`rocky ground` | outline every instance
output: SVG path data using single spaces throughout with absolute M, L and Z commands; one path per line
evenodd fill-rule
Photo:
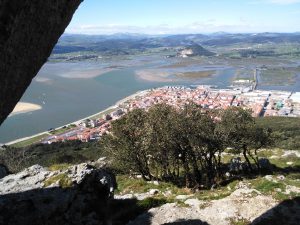
M 105 168 L 105 157 L 97 161 L 70 166 L 66 165 L 57 165 L 47 168 L 37 165 L 32 166 L 19 173 L 7 175 L 4 166 L 1 171 L 4 177 L 0 180 L 0 225 L 4 225 L 67 224 L 75 224 L 152 225 L 168 224 L 177 225 L 244 225 L 248 224 L 257 225 L 268 224 L 277 225 L 298 225 L 300 220 L 300 156 L 297 151 L 265 150 L 260 152 L 261 157 L 269 157 L 272 164 L 276 165 L 277 169 L 270 174 L 236 180 L 227 185 L 208 190 L 193 192 L 189 189 L 178 187 L 170 183 L 156 181 L 146 182 L 139 178 L 133 178 L 125 175 L 117 176 L 118 188 L 113 200 L 111 197 L 116 185 L 115 177 Z M 229 152 L 223 156 L 223 160 L 229 160 L 231 156 Z
M 168 224 L 178 225 L 182 224 L 191 225 L 196 224 L 227 225 L 266 224 L 273 224 L 298 225 L 300 220 L 300 177 L 298 168 L 299 164 L 300 154 L 296 151 L 285 151 L 277 149 L 274 150 L 264 150 L 260 152 L 260 156 L 266 156 L 271 157 L 271 162 L 286 169 L 280 169 L 279 172 L 250 179 L 243 179 L 243 181 L 236 181 L 224 187 L 218 188 L 213 190 L 201 191 L 197 193 L 191 193 L 185 190 L 179 190 L 155 181 L 144 184 L 144 186 L 139 183 L 132 184 L 126 187 L 122 187 L 124 191 L 115 197 L 121 199 L 131 198 L 135 198 L 141 201 L 150 197 L 157 198 L 166 198 L 170 202 L 149 210 L 127 224 L 132 225 L 147 224 L 151 225 Z M 146 192 L 139 193 L 139 186 L 143 186 Z M 231 156 L 228 153 L 226 157 Z
M 235 191 L 234 191 L 228 196 L 224 198 L 216 200 L 200 200 L 194 196 L 187 195 L 185 200 L 184 196 L 180 196 L 181 202 L 173 203 L 168 203 L 156 208 L 150 209 L 148 212 L 141 215 L 133 221 L 127 224 L 132 225 L 149 224 L 153 225 L 170 224 L 180 221 L 186 221 L 182 224 L 193 224 L 197 221 L 201 224 L 204 222 L 213 225 L 248 224 L 259 224 L 266 219 L 273 218 L 277 210 L 286 211 L 285 216 L 290 220 L 285 220 L 285 224 L 299 224 L 300 218 L 300 214 L 293 214 L 293 212 L 300 212 L 300 201 L 293 200 L 291 205 L 285 206 L 284 205 L 280 206 L 278 201 L 269 195 L 265 195 L 255 189 L 248 187 L 244 182 L 239 182 Z M 300 193 L 300 188 L 296 190 Z
M 6 176 L 0 180 L 0 224 L 10 225 L 27 225 L 54 224 L 58 225 L 73 224 L 103 224 L 108 218 L 107 208 L 109 196 L 115 185 L 114 176 L 104 169 L 100 169 L 90 164 L 85 163 L 76 165 L 63 169 L 52 171 L 50 169 L 35 165 L 28 168 L 19 173 Z

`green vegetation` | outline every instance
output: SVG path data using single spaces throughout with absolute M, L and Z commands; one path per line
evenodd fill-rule
M 171 182 L 188 187 L 202 186 L 209 188 L 213 185 L 223 180 L 224 175 L 226 171 L 222 166 L 221 157 L 221 153 L 225 151 L 227 147 L 231 146 L 236 154 L 242 154 L 246 160 L 249 172 L 256 170 L 260 170 L 260 166 L 257 154 L 258 149 L 271 145 L 270 131 L 256 126 L 254 120 L 251 116 L 250 112 L 239 108 L 230 108 L 226 110 L 215 112 L 203 112 L 194 104 L 186 105 L 183 110 L 176 110 L 169 105 L 155 105 L 146 112 L 140 108 L 132 111 L 120 119 L 112 122 L 112 134 L 105 137 L 102 141 L 105 152 L 113 161 L 113 166 L 127 174 L 131 171 L 140 173 L 144 180 L 159 180 L 167 182 Z M 254 168 L 250 159 L 256 164 Z M 222 120 L 214 121 L 216 117 Z
M 48 179 L 44 182 L 44 186 L 47 187 L 57 182 L 58 182 L 60 187 L 65 188 L 71 187 L 73 183 L 72 184 L 72 180 L 65 174 L 63 173 L 61 174 L 60 174 L 56 176 L 54 176 Z
M 230 222 L 231 225 L 250 225 L 251 223 L 251 221 L 247 220 L 243 218 L 244 219 L 237 219 L 239 220 L 235 219 L 231 219 Z
M 146 210 L 152 208 L 157 207 L 164 204 L 168 203 L 168 201 L 166 199 L 162 198 L 147 198 L 138 202 L 138 206 L 142 208 L 144 210 Z
M 258 118 L 256 119 L 256 123 L 260 126 L 266 128 L 270 128 L 273 132 L 273 134 L 275 138 L 275 146 L 279 148 L 290 149 L 296 149 L 300 150 L 300 118 L 275 117 L 264 117 L 262 118 Z
M 267 194 L 271 194 L 275 189 L 280 188 L 281 190 L 285 190 L 285 185 L 281 183 L 276 182 L 267 180 L 265 179 L 254 179 L 256 180 L 252 180 L 252 182 L 251 182 L 254 188 L 262 193 Z
M 300 193 L 290 192 L 286 192 L 287 185 L 291 185 L 297 188 L 297 187 L 300 188 L 300 182 L 294 179 L 290 179 L 289 175 L 282 180 L 280 180 L 276 179 L 276 175 L 271 178 L 273 180 L 269 180 L 264 177 L 258 177 L 248 181 L 251 185 L 251 187 L 257 190 L 263 194 L 272 196 L 279 201 L 285 200 L 286 199 L 290 199 L 300 195 L 298 194 Z
M 48 132 L 52 135 L 56 135 L 64 133 L 70 130 L 71 126 L 69 127 L 70 126 L 66 126 L 59 129 L 56 129 L 52 131 Z
M 54 164 L 48 167 L 48 168 L 50 171 L 65 170 L 69 167 L 71 166 L 71 164 L 63 163 L 61 164 Z
M 266 70 L 262 70 L 261 73 L 260 78 L 261 76 L 261 82 L 265 85 L 290 85 L 295 83 L 296 79 L 296 75 L 294 71 L 288 68 L 287 68 L 281 67 L 283 68 L 269 68 Z
M 54 166 L 49 168 L 57 169 L 62 168 L 68 164 L 74 164 L 84 162 L 90 160 L 96 160 L 102 156 L 102 148 L 99 142 L 93 142 L 83 143 L 80 141 L 69 141 L 65 142 L 53 143 L 51 145 L 45 144 L 37 144 L 22 148 L 18 148 L 8 147 L 0 152 L 0 163 L 1 163 L 7 166 L 10 172 L 17 172 L 23 169 L 32 165 L 37 164 L 48 167 L 54 165 Z
M 46 134 L 43 134 L 23 141 L 21 141 L 11 145 L 11 147 L 20 148 L 28 146 L 39 142 L 44 138 L 50 135 Z
M 142 179 L 129 178 L 128 175 L 119 175 L 117 176 L 117 180 L 118 188 L 117 193 L 128 194 L 132 192 L 137 193 L 143 193 L 147 192 L 151 189 L 157 189 L 162 192 L 166 191 L 170 191 L 172 194 L 179 195 L 191 194 L 191 191 L 188 189 L 179 188 L 179 187 L 169 182 L 161 182 L 160 181 L 158 185 L 153 184 L 152 182 L 148 182 Z

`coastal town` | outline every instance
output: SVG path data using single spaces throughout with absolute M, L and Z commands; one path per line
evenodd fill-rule
M 188 103 L 192 102 L 200 106 L 202 110 L 225 109 L 231 106 L 236 106 L 251 110 L 254 117 L 280 116 L 285 117 L 300 117 L 300 92 L 273 91 L 259 90 L 246 90 L 242 88 L 224 89 L 215 89 L 209 86 L 200 85 L 191 87 L 179 86 L 168 86 L 139 92 L 118 102 L 110 113 L 105 113 L 101 116 L 97 118 L 88 118 L 64 127 L 66 131 L 59 134 L 54 134 L 46 137 L 40 142 L 47 144 L 70 140 L 79 140 L 83 142 L 87 142 L 101 139 L 102 136 L 110 132 L 111 121 L 116 120 L 134 109 L 139 108 L 147 110 L 153 105 L 163 103 L 167 104 L 179 109 Z

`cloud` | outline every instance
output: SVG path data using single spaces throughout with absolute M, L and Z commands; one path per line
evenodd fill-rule
M 294 4 L 299 3 L 300 3 L 300 0 L 259 0 L 251 3 L 258 4 L 262 2 L 268 3 L 271 4 L 286 5 Z
M 92 35 L 99 34 L 104 34 L 106 35 L 118 33 L 137 33 L 154 35 L 159 34 L 184 34 L 191 33 L 189 34 L 202 33 L 212 33 L 221 31 L 233 33 L 247 33 L 270 32 L 295 32 L 300 30 L 300 25 L 287 26 L 286 24 L 281 24 L 254 23 L 250 21 L 243 17 L 240 17 L 238 20 L 229 22 L 220 21 L 212 19 L 205 20 L 201 21 L 196 21 L 191 23 L 180 25 L 160 24 L 156 25 L 140 26 L 135 25 L 115 24 L 102 24 L 80 25 L 71 25 L 66 29 L 66 33 L 81 34 L 88 34 Z
M 267 0 L 271 3 L 276 4 L 291 4 L 300 3 L 300 0 Z
M 244 31 L 248 30 L 250 26 L 244 23 L 234 24 L 218 24 L 213 21 L 207 21 L 205 22 L 196 22 L 180 26 L 173 26 L 165 24 L 156 25 L 150 26 L 135 26 L 114 24 L 102 25 L 89 25 L 75 26 L 71 26 L 66 29 L 66 33 L 89 34 L 104 34 L 125 33 L 132 33 L 155 34 L 175 34 L 198 33 L 208 33 L 222 31 L 238 32 L 244 28 Z
M 241 19 L 235 23 L 229 24 L 224 24 L 219 22 L 215 20 L 210 19 L 205 21 L 198 21 L 191 23 L 183 25 L 173 25 L 163 24 L 147 26 L 124 25 L 120 24 L 93 25 L 70 26 L 66 29 L 66 33 L 89 34 L 103 34 L 126 33 L 132 33 L 155 34 L 169 34 L 192 33 L 208 33 L 221 31 L 232 32 L 250 32 L 255 31 L 255 28 L 250 25 L 245 19 Z

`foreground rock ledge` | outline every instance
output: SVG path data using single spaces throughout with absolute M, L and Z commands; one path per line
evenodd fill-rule
M 38 225 L 43 224 L 47 225 L 84 224 L 105 224 L 107 213 L 107 203 L 112 191 L 115 186 L 115 179 L 106 169 L 97 169 L 88 164 L 80 164 L 61 171 L 50 171 L 43 167 L 35 165 L 17 174 L 9 175 L 0 180 L 0 224 L 11 225 Z
M 286 200 L 280 203 L 270 196 L 263 195 L 258 191 L 245 186 L 241 183 L 242 185 L 230 195 L 224 198 L 216 200 L 209 200 L 205 201 L 190 197 L 186 200 L 183 200 L 184 206 L 173 203 L 168 203 L 156 208 L 152 208 L 145 213 L 139 216 L 134 220 L 128 223 L 127 225 L 139 225 L 143 224 L 152 225 L 229 225 L 237 224 L 258 225 L 298 225 L 300 220 L 300 197 L 295 198 L 290 200 Z

